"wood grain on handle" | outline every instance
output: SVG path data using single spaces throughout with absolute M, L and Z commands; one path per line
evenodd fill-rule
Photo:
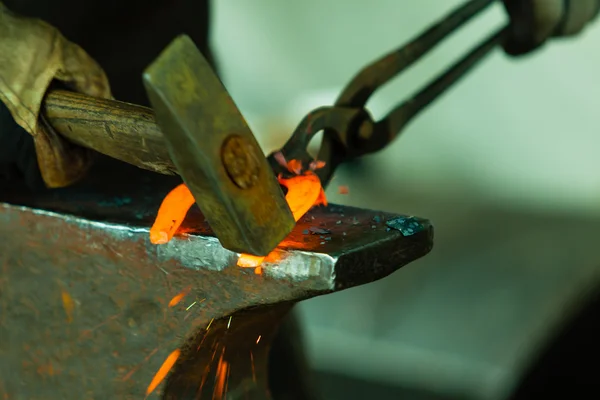
M 168 175 L 176 175 L 177 171 L 170 157 L 161 131 L 155 121 L 153 111 L 148 108 L 118 101 L 99 99 L 76 93 L 59 90 L 52 90 L 46 97 L 42 110 L 49 122 L 58 133 L 79 145 L 144 169 Z

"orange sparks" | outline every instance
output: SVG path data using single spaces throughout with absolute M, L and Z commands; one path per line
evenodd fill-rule
M 174 296 L 170 301 L 168 305 L 169 307 L 173 307 L 182 301 L 185 296 L 189 293 L 190 289 L 191 288 L 186 288 L 181 292 Z
M 73 319 L 74 302 L 72 298 L 68 292 L 62 289 L 61 294 L 62 302 L 67 318 L 68 323 L 71 323 Z
M 279 177 L 279 183 L 288 189 L 285 198 L 296 222 L 314 206 L 319 205 L 327 205 L 327 200 L 319 179 L 317 175 L 310 170 L 301 175 L 286 179 Z M 237 265 L 241 267 L 252 268 L 256 268 L 260 266 L 266 257 L 257 256 L 246 254 L 241 254 L 238 260 Z
M 155 375 L 148 387 L 146 393 L 147 396 L 151 394 L 156 388 L 164 379 L 172 368 L 176 362 L 180 355 L 180 350 L 177 349 L 170 354 L 166 359 Z
M 344 195 L 349 194 L 349 190 L 348 186 L 344 185 L 338 187 L 338 193 Z
M 216 379 L 214 391 L 213 395 L 213 399 L 222 399 L 226 391 L 226 383 L 229 373 L 229 364 L 223 360 L 224 354 L 224 350 L 219 360 L 216 373 Z
M 160 206 L 156 219 L 150 231 L 150 241 L 154 244 L 164 244 L 171 240 L 183 221 L 188 211 L 195 202 L 193 195 L 185 184 L 180 184 L 167 195 Z

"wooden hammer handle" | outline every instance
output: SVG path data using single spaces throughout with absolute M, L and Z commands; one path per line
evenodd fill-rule
M 42 107 L 42 111 L 50 124 L 58 133 L 79 145 L 144 169 L 168 175 L 176 175 L 177 171 L 169 155 L 163 135 L 155 120 L 153 111 L 149 108 L 123 102 L 95 98 L 77 93 L 60 90 L 52 90 L 47 95 Z

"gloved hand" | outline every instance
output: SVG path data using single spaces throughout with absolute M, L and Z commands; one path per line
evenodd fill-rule
M 68 186 L 83 177 L 91 164 L 91 153 L 87 150 L 74 145 L 58 136 L 40 115 L 41 102 L 53 79 L 62 82 L 67 88 L 93 96 L 109 98 L 111 94 L 107 78 L 101 67 L 82 49 L 62 36 L 55 28 L 40 20 L 21 17 L 12 13 L 0 1 L 0 100 L 3 104 L 0 108 L 0 164 L 7 168 L 17 169 L 21 174 L 34 179 L 35 171 L 23 170 L 37 164 L 28 158 L 35 158 L 45 185 L 50 188 Z M 23 135 L 23 130 L 33 137 L 33 146 L 29 137 Z M 7 110 L 14 122 L 12 124 L 7 115 Z M 21 151 L 29 152 L 21 155 Z
M 504 4 L 511 20 L 511 29 L 509 37 L 504 46 L 506 53 L 513 56 L 526 54 L 540 47 L 551 37 L 566 37 L 580 33 L 585 27 L 590 22 L 596 17 L 600 9 L 600 0 L 504 0 Z

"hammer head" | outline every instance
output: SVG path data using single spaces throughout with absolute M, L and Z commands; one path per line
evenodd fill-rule
M 182 178 L 194 196 L 204 216 L 224 247 L 235 252 L 264 256 L 276 247 L 293 229 L 295 222 L 277 180 L 255 138 L 229 94 L 206 60 L 188 36 L 177 37 L 144 72 L 143 79 L 150 102 L 156 114 L 156 119 L 164 135 L 170 155 Z

